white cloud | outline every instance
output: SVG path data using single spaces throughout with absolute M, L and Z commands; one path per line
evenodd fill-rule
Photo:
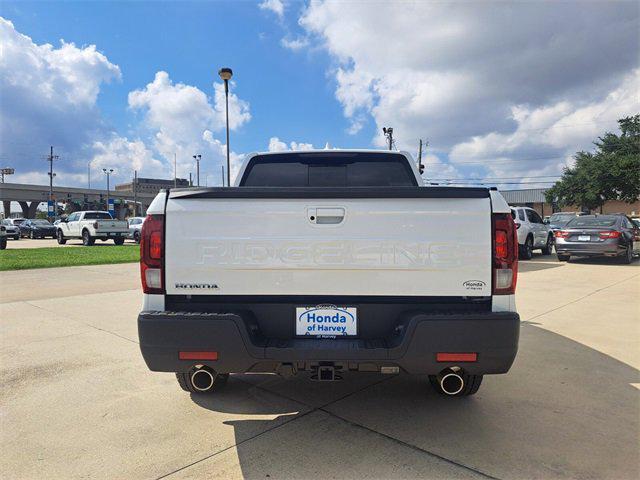
M 84 147 L 91 144 L 95 138 L 105 135 L 107 129 L 96 106 L 96 100 L 103 85 L 121 78 L 121 70 L 93 45 L 80 48 L 63 40 L 58 48 L 48 44 L 37 44 L 29 37 L 18 32 L 10 21 L 0 17 L 0 96 L 2 103 L 0 114 L 0 156 L 11 160 L 18 174 L 41 171 L 43 163 L 41 157 L 48 152 L 49 145 L 55 145 L 57 153 L 63 153 L 59 172 L 72 170 L 74 159 L 84 155 Z
M 282 38 L 280 42 L 282 46 L 293 51 L 298 51 L 309 46 L 310 43 L 308 38 L 304 37 L 298 37 L 292 39 L 286 38 Z
M 314 146 L 310 143 L 298 142 L 293 141 L 288 144 L 282 141 L 277 137 L 271 137 L 269 142 L 268 149 L 269 152 L 292 151 L 296 151 L 313 150 Z
M 102 168 L 113 168 L 117 177 L 119 182 L 127 180 L 133 176 L 133 172 L 137 170 L 139 176 L 164 177 L 171 177 L 174 173 L 169 169 L 167 164 L 155 158 L 153 152 L 148 149 L 144 143 L 140 140 L 129 141 L 127 138 L 115 135 L 107 141 L 95 141 L 92 147 L 94 153 L 91 163 L 91 167 L 92 171 L 101 172 Z
M 284 14 L 284 3 L 280 0 L 265 0 L 258 5 L 261 10 L 270 11 L 276 15 L 281 19 L 283 18 Z
M 573 154 L 580 149 L 590 149 L 591 143 L 606 130 L 617 131 L 617 125 L 615 120 L 640 110 L 639 94 L 640 90 L 640 68 L 621 79 L 621 84 L 601 100 L 589 103 L 564 101 L 536 108 L 521 105 L 512 107 L 512 117 L 518 127 L 511 133 L 500 133 L 496 132 L 474 137 L 453 147 L 449 156 L 451 162 L 460 165 L 476 162 L 482 165 L 495 175 L 505 175 L 526 177 L 561 173 L 563 166 L 571 163 Z
M 215 83 L 213 104 L 204 92 L 195 87 L 179 83 L 173 83 L 166 72 L 156 72 L 155 80 L 142 89 L 129 93 L 129 105 L 132 109 L 144 112 L 144 125 L 152 139 L 153 148 L 172 166 L 176 154 L 178 175 L 187 178 L 189 173 L 194 171 L 193 154 L 203 154 L 201 165 L 201 184 L 203 172 L 216 174 L 220 164 L 226 164 L 226 146 L 214 138 L 213 132 L 223 133 L 225 128 L 225 96 L 223 84 Z M 230 129 L 235 131 L 251 119 L 248 104 L 232 93 L 229 96 L 229 109 Z M 232 166 L 232 174 L 238 169 Z M 234 159 L 238 155 L 233 153 Z
M 502 142 L 519 143 L 518 129 L 539 122 L 545 127 L 544 117 L 570 122 L 591 123 L 591 127 L 583 129 L 549 128 L 542 146 L 530 140 L 522 153 L 530 156 L 559 156 L 573 148 L 585 148 L 605 128 L 614 128 L 617 117 L 636 113 L 640 109 L 637 96 L 625 96 L 619 91 L 621 79 L 638 67 L 640 36 L 637 26 L 640 9 L 637 3 L 581 2 L 547 3 L 542 2 L 518 3 L 508 7 L 474 2 L 443 2 L 382 3 L 373 8 L 368 3 L 313 1 L 303 12 L 299 20 L 306 36 L 332 56 L 336 82 L 335 94 L 349 123 L 348 133 L 357 133 L 371 117 L 374 124 L 373 144 L 384 146 L 381 126 L 394 126 L 397 147 L 413 150 L 419 138 L 429 138 L 436 153 L 443 158 L 459 143 L 466 146 L 454 148 L 454 159 L 465 149 L 482 148 L 488 153 L 492 141 L 503 150 Z M 481 146 L 473 145 L 476 138 L 482 138 Z M 609 105 L 604 113 L 597 105 Z M 546 172 L 547 164 L 535 167 Z

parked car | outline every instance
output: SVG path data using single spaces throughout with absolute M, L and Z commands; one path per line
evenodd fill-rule
M 496 189 L 471 187 L 424 186 L 414 161 L 406 152 L 331 150 L 326 151 L 253 154 L 247 158 L 238 176 L 237 188 L 178 188 L 160 192 L 151 204 L 141 232 L 141 281 L 145 300 L 138 321 L 141 353 L 151 371 L 175 372 L 180 387 L 189 392 L 212 393 L 222 386 L 230 373 L 271 372 L 287 377 L 303 370 L 319 381 L 338 380 L 343 371 L 424 374 L 439 393 L 457 397 L 476 393 L 485 374 L 507 373 L 516 355 L 520 323 L 514 299 L 517 276 L 517 235 L 508 204 Z
M 132 217 L 128 219 L 129 231 L 128 238 L 134 239 L 136 243 L 140 243 L 140 235 L 142 227 L 145 217 Z
M 55 239 L 56 233 L 56 228 L 46 220 L 40 219 L 28 219 L 19 224 L 20 234 L 23 237 L 27 237 L 32 239 L 50 237 Z
M 92 246 L 97 238 L 103 241 L 113 238 L 115 245 L 122 245 L 128 233 L 128 223 L 124 220 L 117 220 L 113 219 L 110 213 L 105 211 L 79 211 L 71 214 L 58 225 L 56 235 L 59 244 L 65 244 L 68 239 L 73 238 L 81 238 L 84 246 Z
M 6 249 L 7 243 L 6 227 L 4 224 L 0 224 L 0 250 Z
M 563 229 L 555 233 L 556 249 L 558 260 L 567 261 L 573 256 L 601 256 L 618 257 L 625 263 L 631 263 L 640 245 L 640 228 L 624 215 L 585 215 L 576 218 L 567 223 Z
M 638 227 L 640 228 L 640 218 L 633 218 L 631 219 L 634 224 Z
M 542 219 L 536 211 L 527 207 L 511 207 L 511 215 L 515 223 L 517 229 L 520 258 L 526 260 L 532 259 L 533 250 L 540 249 L 544 255 L 548 255 L 552 254 L 554 239 L 549 226 L 544 224 Z
M 5 228 L 5 234 L 7 238 L 12 238 L 15 240 L 20 240 L 20 232 L 19 225 L 15 224 L 9 219 L 5 219 L 0 222 Z
M 558 212 L 551 215 L 547 223 L 551 231 L 555 234 L 555 232 L 562 229 L 567 223 L 582 214 L 578 212 Z

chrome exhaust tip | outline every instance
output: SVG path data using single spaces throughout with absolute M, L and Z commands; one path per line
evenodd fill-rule
M 209 368 L 204 367 L 195 370 L 191 375 L 190 379 L 191 383 L 195 390 L 202 392 L 205 392 L 209 390 L 213 387 L 215 379 L 217 375 L 215 371 L 209 369 Z
M 464 387 L 464 380 L 461 374 L 462 370 L 458 367 L 446 368 L 438 374 L 438 380 L 441 390 L 448 395 L 455 395 L 461 392 Z

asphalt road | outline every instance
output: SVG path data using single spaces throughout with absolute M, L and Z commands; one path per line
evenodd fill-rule
M 0 382 L 0 469 L 3 478 L 333 478 L 613 478 L 640 478 L 639 452 L 640 412 L 640 261 L 626 267 L 603 260 L 580 260 L 563 265 L 551 257 L 537 257 L 521 264 L 517 302 L 523 321 L 519 356 L 509 375 L 487 376 L 477 396 L 453 400 L 433 394 L 423 377 L 367 375 L 348 375 L 341 383 L 317 384 L 302 376 L 286 382 L 272 375 L 232 376 L 225 390 L 216 396 L 191 396 L 180 390 L 173 375 L 147 371 L 137 346 L 136 315 L 141 306 L 137 264 L 76 267 L 59 269 L 0 272 Z

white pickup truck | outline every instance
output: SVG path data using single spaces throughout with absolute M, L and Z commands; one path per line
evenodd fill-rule
M 427 374 L 435 390 L 454 397 L 476 393 L 484 374 L 507 373 L 516 357 L 520 324 L 515 308 L 518 242 L 510 208 L 498 191 L 486 188 L 426 187 L 408 153 L 364 150 L 321 151 L 252 154 L 247 159 L 233 188 L 178 188 L 160 192 L 148 210 L 141 238 L 141 273 L 144 301 L 138 324 L 141 352 L 151 371 L 175 372 L 181 387 L 190 392 L 212 393 L 224 384 L 229 373 L 268 372 L 289 376 L 305 370 L 319 381 L 336 380 L 346 371 L 361 372 Z
M 122 245 L 129 232 L 128 222 L 124 220 L 119 220 L 113 219 L 110 213 L 105 211 L 79 211 L 71 214 L 57 225 L 56 235 L 58 244 L 65 244 L 68 239 L 75 238 L 80 238 L 85 246 L 92 246 L 97 238 L 103 241 L 113 238 L 115 245 Z

